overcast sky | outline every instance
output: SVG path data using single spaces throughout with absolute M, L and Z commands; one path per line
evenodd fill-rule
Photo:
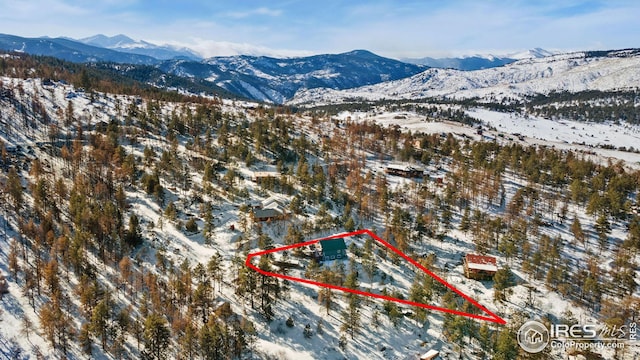
M 82 38 L 100 33 L 108 35 L 125 34 L 135 39 L 188 46 L 205 56 L 245 54 L 288 56 L 344 52 L 356 49 L 366 49 L 387 57 L 457 56 L 478 53 L 502 54 L 538 47 L 553 50 L 583 50 L 640 47 L 640 1 L 597 0 L 591 1 L 534 0 L 530 1 L 400 0 L 396 1 L 280 0 L 265 1 L 247 0 L 78 0 L 0 0 L 0 32 L 29 37 L 45 36 Z

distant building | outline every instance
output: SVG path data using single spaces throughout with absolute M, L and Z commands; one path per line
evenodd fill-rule
M 321 260 L 326 261 L 340 259 L 347 259 L 347 247 L 345 242 L 343 238 L 337 238 L 339 239 L 324 240 L 320 241 L 321 252 L 320 257 Z
M 254 222 L 261 222 L 283 220 L 287 218 L 288 214 L 287 210 L 283 203 L 278 199 L 274 197 L 270 197 L 258 205 L 259 204 L 252 203 L 252 213 Z
M 277 209 L 273 208 L 269 208 L 265 209 L 253 209 L 253 220 L 256 222 L 260 222 L 273 221 L 282 220 L 285 218 L 284 213 Z
M 388 165 L 385 169 L 385 173 L 391 175 L 400 176 L 408 178 L 422 178 L 425 171 L 406 165 Z
M 472 254 L 467 254 L 464 259 L 464 263 L 463 264 L 465 275 L 467 278 L 479 280 L 486 279 L 490 279 L 494 276 L 498 269 L 497 265 L 497 261 L 495 257 Z
M 281 174 L 277 172 L 265 171 L 255 171 L 257 172 L 253 172 L 252 179 L 252 181 L 256 183 L 260 183 L 262 181 L 270 179 L 280 179 Z

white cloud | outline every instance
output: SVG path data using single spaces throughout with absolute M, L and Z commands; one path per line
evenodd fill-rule
M 244 11 L 230 12 L 226 13 L 226 16 L 232 18 L 240 19 L 258 15 L 259 16 L 265 16 L 276 17 L 282 15 L 282 11 L 280 10 L 271 9 L 266 7 L 260 7 L 255 9 Z
M 203 57 L 207 58 L 217 56 L 251 55 L 256 56 L 287 57 L 309 56 L 313 54 L 312 52 L 303 50 L 275 49 L 263 46 L 246 43 L 238 43 L 223 41 L 217 41 L 198 38 L 191 38 L 188 42 L 176 41 L 165 42 L 171 46 L 186 47 L 193 50 Z M 163 41 L 151 41 L 155 43 L 160 43 Z
M 128 0 L 122 5 L 116 0 L 96 0 L 92 2 L 65 0 L 50 0 L 16 1 L 0 0 L 0 28 L 0 32 L 24 36 L 68 36 L 79 38 L 101 33 L 110 34 L 122 33 L 135 38 L 190 47 L 207 57 L 211 56 L 245 54 L 279 56 L 299 56 L 314 53 L 335 53 L 365 48 L 384 56 L 397 57 L 452 56 L 475 53 L 502 53 L 540 47 L 548 49 L 579 50 L 602 48 L 639 47 L 640 30 L 636 19 L 640 9 L 640 2 L 608 2 L 592 7 L 582 1 L 572 0 L 558 4 L 552 1 L 528 2 L 523 0 L 505 1 L 407 1 L 400 4 L 388 1 L 353 2 L 348 4 L 336 0 L 316 5 L 306 2 L 294 2 L 296 6 L 282 2 L 248 8 L 246 4 L 215 6 L 208 11 L 170 13 L 160 5 L 141 12 L 140 7 L 130 5 L 141 0 Z

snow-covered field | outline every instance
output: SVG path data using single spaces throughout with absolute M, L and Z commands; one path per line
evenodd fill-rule
M 463 135 L 474 140 L 495 141 L 505 143 L 512 141 L 524 144 L 552 146 L 558 149 L 578 151 L 588 158 L 605 164 L 610 160 L 616 161 L 623 160 L 629 168 L 640 169 L 640 153 L 635 152 L 616 150 L 620 147 L 633 148 L 640 151 L 640 125 L 601 123 L 588 123 L 569 120 L 552 120 L 534 116 L 525 116 L 514 113 L 506 113 L 482 109 L 473 109 L 465 112 L 470 116 L 483 122 L 485 129 L 482 136 L 477 134 L 477 129 L 463 124 L 447 121 L 429 121 L 425 116 L 410 112 L 356 112 L 344 111 L 337 115 L 336 119 L 358 121 L 372 121 L 384 126 L 399 126 L 406 131 L 419 132 L 431 134 L 448 133 Z M 520 141 L 512 134 L 519 134 L 524 137 L 524 141 Z M 617 149 L 602 149 L 602 146 L 613 146 Z M 496 129 L 487 131 L 487 127 Z

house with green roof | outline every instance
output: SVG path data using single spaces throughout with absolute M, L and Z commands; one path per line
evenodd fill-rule
M 321 252 L 320 257 L 323 261 L 326 261 L 340 259 L 347 259 L 347 247 L 343 237 L 336 239 L 324 240 L 320 241 Z

